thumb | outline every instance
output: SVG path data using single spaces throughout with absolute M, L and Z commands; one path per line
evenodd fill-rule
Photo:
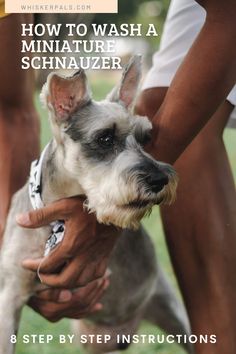
M 65 210 L 63 207 L 63 203 L 62 206 L 59 200 L 58 202 L 56 202 L 39 209 L 30 211 L 25 213 L 16 215 L 16 222 L 21 226 L 27 228 L 36 228 L 44 226 L 46 226 L 51 222 L 60 219 L 64 219 L 65 214 Z

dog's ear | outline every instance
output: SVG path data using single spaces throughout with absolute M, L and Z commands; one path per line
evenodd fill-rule
M 83 70 L 80 70 L 70 77 L 63 77 L 58 75 L 54 73 L 50 74 L 47 83 L 47 90 L 45 100 L 46 98 L 46 103 L 51 111 L 53 111 L 55 120 L 59 124 L 68 121 L 72 114 L 85 105 L 89 102 L 91 98 L 89 89 L 88 89 L 86 76 Z
M 121 82 L 118 87 L 115 87 L 107 97 L 108 100 L 112 102 L 119 102 L 123 104 L 127 109 L 131 107 L 134 102 L 138 90 L 139 84 L 141 77 L 141 63 L 142 57 L 139 55 L 134 55 L 130 60 L 128 64 L 124 69 Z

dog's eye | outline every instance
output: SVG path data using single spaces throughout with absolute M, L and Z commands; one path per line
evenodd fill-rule
M 98 138 L 97 140 L 99 145 L 103 147 L 104 147 L 108 148 L 113 146 L 114 144 L 114 136 L 113 132 L 108 132 L 104 134 L 99 137 Z

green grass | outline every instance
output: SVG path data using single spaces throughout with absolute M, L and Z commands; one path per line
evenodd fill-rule
M 17 347 L 17 354 L 48 354 L 79 354 L 83 351 L 76 346 L 68 344 L 59 344 L 57 339 L 60 334 L 65 334 L 70 333 L 70 321 L 65 319 L 55 324 L 50 323 L 25 306 L 23 313 L 19 334 L 19 341 Z M 154 242 L 156 251 L 161 262 L 173 283 L 177 287 L 176 282 L 168 255 L 163 233 L 158 207 L 155 207 L 150 217 L 142 221 L 149 232 Z M 157 345 L 151 344 L 142 344 L 133 345 L 127 350 L 126 354 L 153 354 L 157 352 L 161 354 L 183 354 L 184 352 L 180 347 L 174 344 L 173 345 L 161 344 Z M 236 181 L 236 151 L 235 147 L 236 137 L 236 130 L 226 129 L 224 137 L 231 164 L 235 179 Z M 25 344 L 21 343 L 21 338 L 23 334 L 52 334 L 55 339 L 51 344 Z M 113 78 L 107 81 L 99 79 L 99 81 L 94 79 L 93 90 L 97 93 L 96 98 L 101 99 L 109 90 L 112 86 L 113 82 Z M 42 144 L 44 146 L 51 136 L 48 122 L 47 123 L 46 112 L 42 110 L 37 97 L 36 104 L 42 118 L 42 126 L 41 130 Z M 159 329 L 144 322 L 138 332 L 142 334 L 154 334 L 161 333 Z

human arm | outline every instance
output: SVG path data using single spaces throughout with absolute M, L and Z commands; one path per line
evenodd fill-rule
M 234 21 L 226 18 L 235 14 L 235 5 L 231 2 L 207 1 L 215 6 L 219 4 L 222 8 L 230 3 L 231 9 L 228 8 L 222 19 L 217 20 L 217 13 L 210 19 L 210 8 L 205 26 L 177 74 L 170 88 L 158 87 L 143 91 L 139 106 L 139 113 L 149 116 L 154 124 L 154 139 L 150 149 L 155 157 L 172 163 L 178 159 L 175 165 L 180 178 L 176 202 L 171 206 L 161 208 L 162 218 L 165 234 L 171 257 L 191 322 L 192 332 L 197 335 L 206 334 L 217 334 L 217 344 L 196 344 L 197 353 L 205 354 L 225 352 L 235 354 L 235 299 L 235 277 L 232 271 L 236 265 L 235 248 L 235 187 L 222 137 L 222 132 L 232 109 L 228 101 L 222 104 L 235 80 L 235 26 Z M 222 37 L 218 39 L 216 34 L 222 26 L 226 31 L 220 30 Z M 212 52 L 213 41 L 215 48 L 219 44 L 217 53 Z M 200 129 L 200 134 L 192 141 Z M 161 104 L 165 96 L 165 104 Z M 205 32 L 207 37 L 201 37 Z M 201 129 L 209 121 L 208 125 Z M 216 113 L 211 115 L 217 109 Z
M 27 178 L 31 161 L 37 157 L 39 153 L 39 121 L 37 113 L 35 109 L 33 100 L 34 74 L 32 70 L 25 71 L 21 69 L 20 62 L 22 54 L 20 46 L 21 40 L 21 23 L 29 23 L 33 21 L 32 14 L 10 14 L 0 20 L 0 124 L 0 221 L 0 246 L 7 215 L 12 195 L 23 186 Z M 24 135 L 24 144 L 22 144 L 22 138 Z
M 236 50 L 235 46 L 236 40 L 236 25 L 234 15 L 236 11 L 236 2 L 229 0 L 224 2 L 218 1 L 207 0 L 201 2 L 207 12 L 206 22 L 174 78 L 168 90 L 163 103 L 158 111 L 154 116 L 152 120 L 154 131 L 154 138 L 149 150 L 158 159 L 172 163 L 177 160 L 183 151 L 208 121 L 213 114 L 226 97 L 236 80 Z

